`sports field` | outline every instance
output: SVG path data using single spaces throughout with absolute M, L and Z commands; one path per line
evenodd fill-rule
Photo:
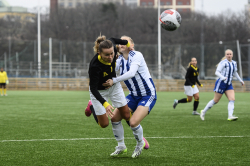
M 150 142 L 150 148 L 143 151 L 139 158 L 133 159 L 131 157 L 133 151 L 136 143 L 131 130 L 124 121 L 125 140 L 128 150 L 128 154 L 118 158 L 112 158 L 108 156 L 114 151 L 117 144 L 112 132 L 111 123 L 107 128 L 103 129 L 98 126 L 94 120 L 93 116 L 86 117 L 84 111 L 89 99 L 89 93 L 80 91 L 8 91 L 8 97 L 0 97 L 0 166 L 32 166 L 36 165 L 43 166 L 60 166 L 65 165 L 69 166 L 90 165 L 102 166 L 119 165 L 137 165 L 209 165 L 250 165 L 250 130 L 249 93 L 236 93 L 235 109 L 234 114 L 239 117 L 238 121 L 231 122 L 227 121 L 227 107 L 228 101 L 224 95 L 222 100 L 210 110 L 206 113 L 205 121 L 201 121 L 199 116 L 192 116 L 193 102 L 186 104 L 179 104 L 175 110 L 172 107 L 174 99 L 180 99 L 185 97 L 184 92 L 158 92 L 158 99 L 154 108 L 150 114 L 145 118 L 141 124 L 144 130 L 144 137 Z M 213 98 L 213 93 L 203 92 L 200 95 L 200 101 L 199 110 L 204 108 L 208 101 Z

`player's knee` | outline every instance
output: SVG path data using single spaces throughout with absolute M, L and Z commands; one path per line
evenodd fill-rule
M 132 127 L 136 127 L 140 124 L 134 120 L 130 120 L 129 123 L 130 121 L 130 126 Z
M 102 128 L 106 128 L 109 124 L 109 122 L 101 122 L 103 123 L 99 123 L 100 127 Z
M 197 101 L 199 101 L 199 97 L 197 97 L 193 98 Z
M 187 102 L 191 102 L 192 100 L 192 98 L 187 98 Z
M 130 112 L 127 112 L 123 114 L 123 118 L 127 121 L 130 120 Z

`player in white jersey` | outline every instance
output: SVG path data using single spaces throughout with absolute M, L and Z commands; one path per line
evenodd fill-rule
M 147 141 L 144 139 L 142 126 L 140 124 L 143 119 L 148 115 L 154 106 L 157 100 L 156 91 L 154 84 L 148 69 L 147 65 L 143 56 L 141 52 L 135 51 L 131 51 L 119 44 L 119 52 L 122 54 L 118 58 L 116 62 L 116 70 L 120 70 L 120 76 L 108 80 L 104 86 L 111 87 L 115 83 L 123 81 L 126 85 L 129 90 L 129 94 L 126 98 L 128 103 L 128 107 L 133 114 L 130 119 L 130 125 L 137 143 L 136 147 L 132 155 L 133 158 L 137 157 L 141 154 L 142 148 L 147 149 L 149 145 Z M 114 134 L 118 143 L 118 147 L 116 147 L 116 151 L 110 155 L 114 156 L 122 152 L 126 147 L 124 141 L 124 131 L 121 122 L 122 118 L 119 111 L 117 109 L 114 111 L 114 115 L 111 119 L 113 131 Z M 121 39 L 124 40 L 128 40 L 132 44 L 134 44 L 133 40 L 127 36 L 122 36 Z
M 205 114 L 214 104 L 218 103 L 224 92 L 229 101 L 228 106 L 228 119 L 226 120 L 233 121 L 239 119 L 233 115 L 234 109 L 235 95 L 232 83 L 233 76 L 235 76 L 241 83 L 243 87 L 244 83 L 240 77 L 237 72 L 237 66 L 236 62 L 232 60 L 233 56 L 233 51 L 229 49 L 228 48 L 225 52 L 225 56 L 218 65 L 215 74 L 219 77 L 216 82 L 215 84 L 214 91 L 215 92 L 213 100 L 209 101 L 204 110 L 201 110 L 200 116 L 203 121 L 205 118 Z

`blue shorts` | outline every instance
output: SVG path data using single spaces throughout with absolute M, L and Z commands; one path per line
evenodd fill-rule
M 145 107 L 149 106 L 148 115 L 154 106 L 156 102 L 156 96 L 133 96 L 129 94 L 130 95 L 126 96 L 127 104 L 128 102 L 128 107 L 134 112 L 137 108 L 137 107 L 141 105 L 142 106 L 147 106 Z
M 223 94 L 225 91 L 229 90 L 233 90 L 232 82 L 230 85 L 229 85 L 225 83 L 221 79 L 217 79 L 216 83 L 215 84 L 214 91 L 218 93 Z

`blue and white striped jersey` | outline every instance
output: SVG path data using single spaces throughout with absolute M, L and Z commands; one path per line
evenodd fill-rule
M 129 54 L 127 61 L 121 54 L 118 58 L 116 62 L 116 70 L 118 70 L 120 71 L 120 75 L 122 75 L 128 71 L 130 70 L 130 66 L 133 65 L 137 65 L 139 66 L 137 72 L 136 70 L 135 76 L 129 79 L 124 81 L 124 82 L 129 90 L 131 95 L 136 96 L 155 96 L 156 99 L 156 91 L 155 86 L 153 82 L 152 78 L 149 72 L 147 65 L 143 56 L 142 53 L 141 53 L 137 51 L 130 51 Z
M 224 77 L 228 77 L 227 78 L 224 82 L 226 84 L 230 85 L 232 82 L 233 76 L 235 72 L 236 74 L 237 70 L 237 64 L 233 59 L 231 62 L 226 59 L 225 59 L 221 61 L 218 66 L 216 70 L 217 71 L 219 71 Z M 220 77 L 219 79 L 221 79 Z

